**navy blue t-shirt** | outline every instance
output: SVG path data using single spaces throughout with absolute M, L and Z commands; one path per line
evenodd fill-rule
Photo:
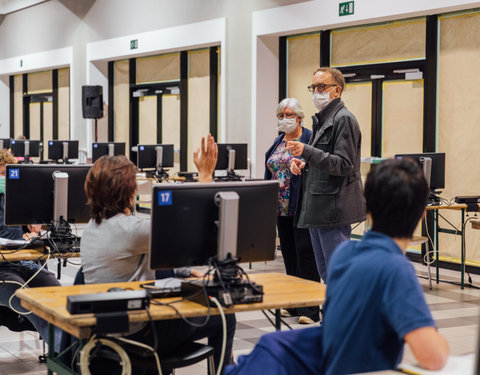
M 349 241 L 339 246 L 335 251 L 331 259 L 328 270 L 326 302 L 324 306 L 323 327 L 323 354 L 322 359 L 326 375 L 339 375 L 359 372 L 376 371 L 395 368 L 402 359 L 404 342 L 403 337 L 408 333 L 418 328 L 435 325 L 413 268 L 397 245 L 390 237 L 370 230 L 361 241 Z

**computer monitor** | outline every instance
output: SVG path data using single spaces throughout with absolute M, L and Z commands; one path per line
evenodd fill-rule
M 8 149 L 10 148 L 10 144 L 11 140 L 10 138 L 1 138 L 0 141 L 0 149 Z
M 116 155 L 125 155 L 125 142 L 105 142 L 103 143 L 92 143 L 92 162 L 94 162 L 102 156 L 105 155 L 115 156 Z
M 62 160 L 67 161 L 70 159 L 78 159 L 79 151 L 79 140 L 48 140 L 48 159 L 57 161 L 58 160 Z
M 399 154 L 395 155 L 395 158 L 400 159 L 405 158 L 409 158 L 413 160 L 419 164 L 422 168 L 424 170 L 425 176 L 431 190 L 439 189 L 443 189 L 445 186 L 445 153 L 438 153 L 428 152 L 430 153 L 406 154 Z
M 265 261 L 274 259 L 276 244 L 276 228 L 278 197 L 278 183 L 274 181 L 256 181 L 252 182 L 226 182 L 221 184 L 207 183 L 163 184 L 154 186 L 153 193 L 150 265 L 151 269 L 163 269 L 186 266 L 205 265 L 209 258 L 218 255 L 219 223 L 226 219 L 227 227 L 219 230 L 228 236 L 222 239 L 228 241 L 230 234 L 237 237 L 233 250 L 241 262 Z M 216 205 L 217 193 L 228 196 L 235 192 L 238 197 L 238 213 L 228 216 L 228 208 L 223 207 L 225 215 L 219 213 L 222 208 Z M 239 223 L 231 227 L 227 226 L 233 223 Z M 221 248 L 219 252 L 224 253 L 225 248 Z
M 11 140 L 10 147 L 11 145 L 11 150 L 12 154 L 16 157 L 38 157 L 40 154 L 40 147 L 41 141 L 35 140 Z
M 248 144 L 239 144 L 227 143 L 223 144 L 219 143 L 218 146 L 218 157 L 216 166 L 214 170 L 225 170 L 244 169 L 248 168 Z
M 89 208 L 84 190 L 85 179 L 91 165 L 57 165 L 9 164 L 6 168 L 5 209 L 5 225 L 51 224 L 54 220 L 54 214 L 63 209 L 67 217 L 63 219 L 71 223 L 87 223 L 90 218 Z M 54 204 L 55 190 L 59 193 L 58 197 L 62 198 L 62 193 L 65 199 L 61 199 Z M 54 173 L 61 178 L 53 179 Z M 66 180 L 69 184 L 63 184 Z M 60 189 L 56 189 L 55 183 Z
M 174 144 L 154 144 L 152 145 L 137 145 L 137 168 L 140 170 L 155 170 L 165 168 L 170 168 L 174 167 Z

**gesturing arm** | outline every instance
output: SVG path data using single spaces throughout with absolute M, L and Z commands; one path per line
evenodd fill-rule
M 361 135 L 357 121 L 353 118 L 347 116 L 343 116 L 338 120 L 337 129 L 337 134 L 335 134 L 333 149 L 332 153 L 321 150 L 311 145 L 305 145 L 301 156 L 311 165 L 322 170 L 323 172 L 337 176 L 347 176 L 352 174 L 355 169 L 355 160 L 359 157 L 360 149 Z

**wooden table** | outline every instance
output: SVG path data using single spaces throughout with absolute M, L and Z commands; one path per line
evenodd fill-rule
M 88 294 L 107 291 L 111 287 L 138 289 L 143 282 L 126 282 L 124 283 L 94 284 L 70 286 L 33 288 L 18 290 L 15 295 L 21 299 L 22 306 L 49 322 L 49 351 L 47 361 L 48 374 L 54 372 L 68 374 L 77 374 L 65 366 L 53 356 L 54 339 L 53 324 L 81 340 L 89 339 L 96 324 L 96 317 L 92 314 L 85 314 L 71 315 L 66 308 L 68 295 Z M 224 309 L 225 313 L 232 313 L 259 310 L 276 309 L 277 325 L 280 318 L 280 308 L 298 307 L 320 305 L 324 302 L 326 289 L 325 284 L 277 273 L 249 274 L 250 279 L 263 286 L 264 294 L 262 303 L 240 304 Z M 186 317 L 197 317 L 207 315 L 207 307 L 191 301 L 185 300 L 174 305 Z M 153 320 L 160 320 L 180 318 L 172 308 L 151 304 L 150 313 Z M 128 311 L 129 322 L 140 322 L 150 320 L 145 310 Z M 161 302 L 169 302 L 178 298 L 163 298 Z M 218 314 L 217 308 L 211 308 L 211 314 Z
M 55 287 L 30 288 L 17 291 L 17 297 L 21 299 L 22 306 L 51 323 L 78 338 L 89 338 L 96 323 L 95 314 L 85 314 L 71 315 L 66 308 L 68 295 L 88 294 L 92 293 L 105 292 L 112 287 L 139 289 L 141 284 L 146 282 L 127 282 L 123 283 L 95 284 Z M 225 313 L 231 313 L 258 310 L 274 309 L 320 305 L 324 302 L 326 285 L 278 273 L 249 274 L 250 279 L 263 286 L 264 290 L 263 303 L 241 304 L 224 309 Z M 207 307 L 194 302 L 186 300 L 175 304 L 179 311 L 186 317 L 206 316 L 207 312 Z M 174 310 L 166 306 L 150 305 L 150 312 L 153 320 L 161 320 L 179 318 Z M 130 322 L 148 321 L 147 312 L 142 310 L 128 312 Z M 179 298 L 168 298 L 161 301 L 168 302 Z M 210 309 L 214 315 L 218 313 L 215 308 Z
M 43 260 L 47 258 L 48 254 L 44 254 L 44 249 L 23 249 L 18 251 L 12 250 L 0 250 L 0 262 L 10 261 L 11 262 L 33 260 L 31 261 Z M 62 257 L 67 258 L 76 258 L 80 257 L 80 252 L 73 252 L 71 253 L 62 253 Z M 54 256 L 59 257 L 58 254 Z M 53 257 L 51 254 L 51 258 Z
M 436 269 L 436 282 L 439 283 L 439 264 L 438 253 L 439 233 L 447 233 L 461 236 L 461 256 L 460 260 L 461 274 L 461 289 L 464 289 L 465 261 L 465 214 L 470 207 L 465 204 L 455 204 L 451 205 L 443 205 L 427 206 L 426 211 L 432 211 L 435 229 L 435 243 L 434 250 Z M 460 231 L 447 221 L 448 224 L 452 226 L 452 229 L 439 227 L 439 210 L 452 210 L 461 212 L 461 219 L 462 227 Z M 480 204 L 476 205 L 476 209 L 480 211 Z

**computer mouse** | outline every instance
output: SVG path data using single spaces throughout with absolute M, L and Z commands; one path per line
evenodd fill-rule
M 109 289 L 108 288 L 107 292 L 114 292 L 125 291 L 125 289 L 118 287 L 113 287 Z

